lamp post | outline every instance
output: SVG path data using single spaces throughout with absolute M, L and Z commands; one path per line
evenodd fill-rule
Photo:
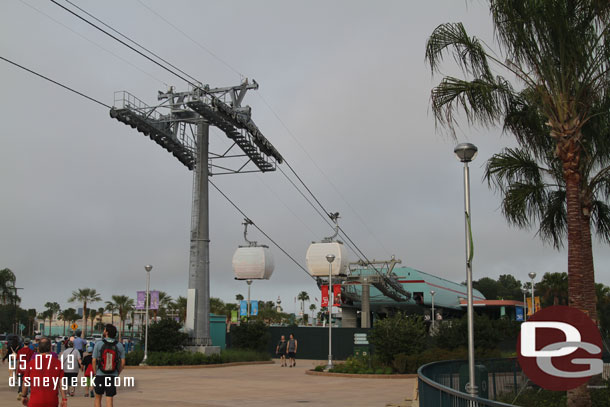
M 532 316 L 536 311 L 535 299 L 534 292 L 534 280 L 536 276 L 536 274 L 535 272 L 531 272 L 527 274 L 530 277 L 531 281 L 531 294 L 532 312 Z
M 247 280 L 248 289 L 247 308 L 247 318 L 249 322 L 249 320 L 251 313 L 251 306 L 250 291 L 252 280 L 250 279 Z
M 145 337 L 145 343 L 144 356 L 142 361 L 139 365 L 146 365 L 147 357 L 148 338 L 149 316 L 149 305 L 150 283 L 150 272 L 154 266 L 151 265 L 147 265 L 144 267 L 147 273 L 146 299 L 146 314 Z
M 527 289 L 525 283 L 522 291 L 523 293 L 523 300 L 524 298 L 523 305 L 524 312 L 523 319 L 525 321 L 527 321 L 527 301 L 526 303 Z
M 332 264 L 335 259 L 335 255 L 331 254 L 327 254 L 326 258 L 329 263 L 329 284 L 328 295 L 329 299 L 328 299 L 329 333 L 329 342 L 328 363 L 326 367 L 327 370 L 333 368 L 332 357 L 332 309 L 333 301 L 332 278 Z
M 435 320 L 434 303 L 434 299 L 435 291 L 433 290 L 430 291 L 431 297 L 431 322 L 432 330 L 434 330 L 435 324 Z
M 472 259 L 473 251 L 472 242 L 470 207 L 470 193 L 469 170 L 468 163 L 472 161 L 476 156 L 478 150 L 476 146 L 470 143 L 460 143 L 455 147 L 454 152 L 459 160 L 464 164 L 464 197 L 465 219 L 465 238 L 467 286 L 467 311 L 468 333 L 468 356 L 469 382 L 466 389 L 471 396 L 477 396 L 478 389 L 475 383 L 474 337 L 473 298 Z

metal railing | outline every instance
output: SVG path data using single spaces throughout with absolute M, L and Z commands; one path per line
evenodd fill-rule
M 527 379 L 523 374 L 515 358 L 511 359 L 493 359 L 476 362 L 481 375 L 480 394 L 486 394 L 489 398 L 474 397 L 464 392 L 465 383 L 467 376 L 466 361 L 459 360 L 435 362 L 421 366 L 418 370 L 418 382 L 420 407 L 513 407 L 513 405 L 491 400 L 501 395 L 510 394 L 516 395 L 522 387 L 526 385 Z

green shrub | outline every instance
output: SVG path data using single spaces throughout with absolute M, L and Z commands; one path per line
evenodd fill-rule
M 475 347 L 482 349 L 499 349 L 514 350 L 520 326 L 518 322 L 505 319 L 495 320 L 491 320 L 485 315 L 474 314 L 474 327 Z M 444 322 L 439 325 L 438 330 L 434 338 L 436 346 L 440 348 L 451 349 L 466 347 L 468 346 L 467 331 L 467 316 L 465 315 L 460 319 L 456 319 Z
M 136 366 L 140 364 L 143 358 L 144 354 L 143 350 L 135 350 L 126 354 L 126 365 L 129 366 Z
M 234 327 L 231 332 L 231 343 L 232 347 L 242 349 L 251 349 L 263 352 L 265 351 L 270 338 L 270 334 L 265 323 L 261 321 L 251 321 L 246 323 L 242 323 L 238 326 Z
M 319 365 L 315 367 L 314 370 L 314 371 L 319 372 L 325 371 L 324 370 L 325 367 L 321 365 Z
M 266 352 L 262 352 L 254 350 L 248 349 L 228 349 L 221 351 L 220 357 L 221 359 L 221 363 L 241 362 L 258 361 L 267 361 L 271 360 L 271 356 Z
M 376 321 L 374 326 L 369 335 L 369 341 L 374 346 L 374 350 L 383 364 L 390 365 L 396 355 L 400 353 L 411 354 L 417 353 L 422 351 L 426 348 L 429 337 L 423 319 L 419 316 L 409 316 L 403 313 L 399 312 L 390 317 Z
M 393 360 L 392 363 L 392 367 L 396 372 L 400 374 L 404 374 L 407 370 L 407 364 L 409 355 L 407 355 L 403 353 L 400 353 L 395 355 Z
M 164 318 L 159 321 L 152 324 L 149 328 L 149 333 L 148 337 L 149 341 L 149 352 L 170 352 L 182 350 L 188 339 L 188 334 L 179 331 L 182 327 L 181 324 L 174 320 L 169 318 Z
M 381 368 L 379 368 L 375 370 L 375 374 L 385 374 L 385 369 Z

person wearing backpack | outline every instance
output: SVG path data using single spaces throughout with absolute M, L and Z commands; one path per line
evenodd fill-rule
M 61 355 L 61 362 L 63 367 L 64 373 L 64 377 L 66 378 L 68 387 L 68 394 L 72 397 L 74 397 L 76 387 L 78 386 L 78 374 L 82 363 L 81 358 L 80 352 L 73 347 L 73 342 L 69 342 L 67 348 Z
M 93 350 L 92 361 L 93 368 L 96 373 L 95 378 L 95 398 L 94 407 L 101 407 L 101 401 L 104 394 L 106 395 L 106 406 L 109 407 L 113 406 L 113 398 L 116 394 L 116 390 L 114 378 L 118 376 L 125 367 L 125 353 L 123 345 L 116 340 L 117 328 L 111 324 L 107 324 L 103 332 L 103 341 L 97 341 Z

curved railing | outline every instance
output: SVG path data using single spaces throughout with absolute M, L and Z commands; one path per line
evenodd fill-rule
M 477 374 L 481 397 L 474 397 L 466 393 L 464 389 L 468 377 L 467 372 L 467 361 L 458 360 L 434 362 L 421 366 L 418 370 L 419 407 L 514 407 L 513 405 L 492 400 L 503 394 L 517 394 L 519 389 L 524 385 L 527 380 L 523 375 L 516 359 L 493 359 L 482 361 L 477 361 Z

